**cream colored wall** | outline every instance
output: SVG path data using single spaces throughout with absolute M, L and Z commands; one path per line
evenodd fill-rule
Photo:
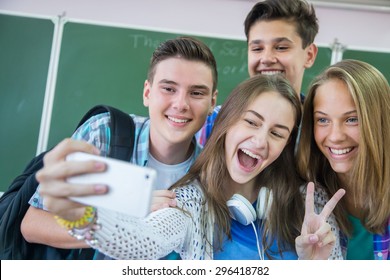
M 89 21 L 108 24 L 122 25 L 156 30 L 171 31 L 189 34 L 244 39 L 243 22 L 246 15 L 256 1 L 246 0 L 163 0 L 144 0 L 140 1 L 124 0 L 109 0 L 103 1 L 85 0 L 0 0 L 0 11 L 8 13 L 22 13 L 30 15 L 55 17 L 64 13 L 67 18 L 80 21 Z M 321 46 L 328 46 L 337 38 L 341 43 L 351 49 L 379 51 L 390 52 L 390 11 L 363 10 L 316 5 L 316 9 L 320 23 L 320 31 L 315 42 Z

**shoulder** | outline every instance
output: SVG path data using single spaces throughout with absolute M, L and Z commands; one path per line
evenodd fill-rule
M 100 113 L 102 114 L 98 114 L 91 117 L 85 122 L 80 126 L 78 128 L 74 133 L 72 137 L 72 138 L 80 140 L 84 140 L 88 141 L 92 138 L 99 136 L 106 135 L 106 131 L 110 130 L 108 129 L 110 122 L 110 118 L 109 113 Z
M 193 181 L 188 184 L 188 185 L 174 189 L 179 205 L 180 203 L 182 207 L 193 207 L 194 205 L 199 203 L 202 204 L 204 200 L 204 194 L 199 185 L 198 181 Z
M 133 120 L 136 125 L 136 126 L 140 126 L 145 123 L 145 124 L 148 123 L 149 117 L 134 115 L 136 114 L 130 114 L 130 115 L 133 119 Z
M 110 120 L 110 116 L 109 113 L 105 112 L 107 113 L 101 113 L 93 116 L 86 121 L 82 126 L 83 127 L 88 126 L 92 126 L 92 128 L 99 127 L 97 126 L 105 125 L 109 124 Z

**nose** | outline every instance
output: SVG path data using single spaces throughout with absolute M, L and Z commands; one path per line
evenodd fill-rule
M 276 57 L 274 52 L 271 48 L 267 48 L 263 50 L 261 57 L 261 63 L 264 64 L 268 65 L 271 64 L 276 63 Z
M 346 139 L 346 135 L 343 128 L 341 124 L 334 123 L 331 127 L 328 137 L 329 140 L 333 142 L 340 142 Z
M 178 111 L 181 112 L 185 111 L 189 109 L 189 102 L 187 94 L 184 92 L 178 92 L 178 94 L 174 96 L 173 108 Z
M 268 139 L 267 134 L 265 131 L 261 130 L 259 130 L 252 136 L 251 140 L 254 145 L 255 148 L 260 150 L 264 150 L 268 149 Z

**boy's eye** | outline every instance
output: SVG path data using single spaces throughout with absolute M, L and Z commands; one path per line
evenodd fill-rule
M 276 50 L 286 50 L 289 48 L 286 46 L 278 46 L 277 45 Z
M 198 91 L 194 91 L 196 92 L 192 92 L 192 95 L 199 96 L 203 96 L 204 94 L 205 93 Z
M 251 48 L 251 51 L 256 52 L 262 51 L 263 49 L 264 48 L 257 46 L 255 46 Z
M 174 92 L 174 89 L 171 87 L 162 87 L 163 90 L 169 92 Z

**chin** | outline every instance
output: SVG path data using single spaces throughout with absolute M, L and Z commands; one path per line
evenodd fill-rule
M 343 165 L 344 166 L 336 165 L 331 165 L 332 168 L 336 173 L 341 174 L 345 174 L 350 172 L 352 168 L 352 166 L 348 165 L 349 166 Z

